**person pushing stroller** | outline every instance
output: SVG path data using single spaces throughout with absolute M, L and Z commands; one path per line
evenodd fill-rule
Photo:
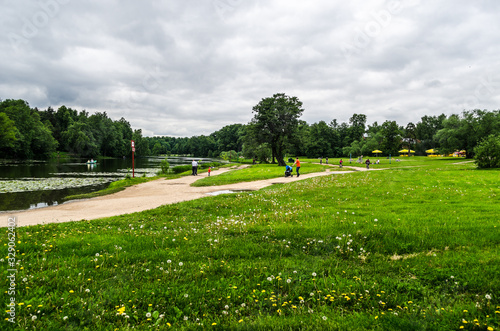
M 285 172 L 285 177 L 293 177 L 292 170 L 293 172 L 293 170 L 292 166 L 286 165 Z

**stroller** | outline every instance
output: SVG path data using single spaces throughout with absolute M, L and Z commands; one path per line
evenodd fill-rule
M 291 166 L 287 165 L 286 166 L 285 173 L 285 177 L 293 177 L 292 171 L 293 169 Z

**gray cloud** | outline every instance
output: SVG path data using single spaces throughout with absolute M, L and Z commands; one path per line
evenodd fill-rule
M 468 108 L 497 109 L 500 94 L 499 23 L 496 16 L 500 3 L 490 0 L 476 3 L 449 0 L 432 3 L 416 0 L 363 2 L 317 1 L 313 3 L 278 0 L 262 1 L 212 0 L 117 2 L 61 0 L 19 1 L 4 0 L 0 17 L 0 98 L 21 98 L 41 109 L 63 105 L 90 112 L 105 111 L 114 119 L 124 117 L 147 135 L 191 136 L 210 133 L 232 123 L 247 123 L 252 117 L 252 107 L 265 97 L 281 92 L 296 96 L 305 104 L 303 119 L 311 123 L 323 120 L 347 121 L 353 113 L 366 113 L 369 123 L 395 119 L 400 125 L 419 121 L 421 116 L 458 113 Z

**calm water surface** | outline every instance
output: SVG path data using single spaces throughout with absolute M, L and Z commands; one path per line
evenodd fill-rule
M 0 211 L 7 211 L 31 209 L 60 204 L 66 196 L 70 195 L 93 192 L 107 187 L 110 182 L 124 178 L 128 172 L 132 175 L 132 159 L 112 159 L 100 160 L 94 165 L 87 164 L 87 159 L 73 159 L 67 162 L 49 161 L 40 161 L 20 162 L 5 160 L 0 160 Z M 135 176 L 153 176 L 159 171 L 160 163 L 165 157 L 135 158 Z M 178 157 L 169 157 L 168 160 L 171 167 L 191 163 L 192 158 Z M 203 158 L 203 162 L 211 161 Z

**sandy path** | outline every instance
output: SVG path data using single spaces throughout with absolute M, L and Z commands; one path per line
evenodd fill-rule
M 346 169 L 346 171 L 325 172 L 305 174 L 298 177 L 286 178 L 282 177 L 266 180 L 238 183 L 220 186 L 198 187 L 193 187 L 189 185 L 208 174 L 204 173 L 197 176 L 187 176 L 171 180 L 160 179 L 133 186 L 114 194 L 83 200 L 72 201 L 58 205 L 23 211 L 4 212 L 0 213 L 4 218 L 15 216 L 17 226 L 25 226 L 38 224 L 68 222 L 70 221 L 87 220 L 132 213 L 156 208 L 162 205 L 169 204 L 206 197 L 208 193 L 226 190 L 258 190 L 276 183 L 285 183 L 320 176 L 335 174 L 349 173 L 355 171 Z M 213 176 L 230 170 L 226 169 L 212 171 Z M 0 227 L 7 226 L 7 221 L 1 222 Z M 367 170 L 360 167 L 355 170 Z

